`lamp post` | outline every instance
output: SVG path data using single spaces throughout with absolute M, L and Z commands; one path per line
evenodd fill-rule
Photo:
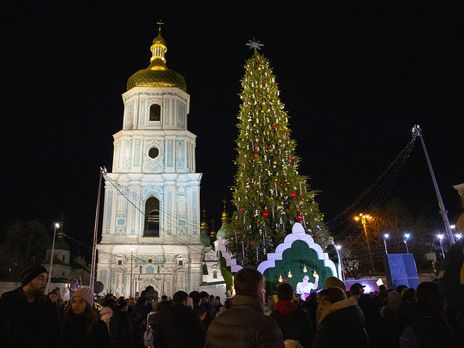
M 440 211 L 449 242 L 452 246 L 455 242 L 454 237 L 452 233 L 446 210 L 441 195 L 435 176 L 433 169 L 424 140 L 422 135 L 422 131 L 420 125 L 414 125 L 412 132 L 414 137 L 420 136 L 421 142 L 428 166 L 437 198 Z
M 60 224 L 59 223 L 55 223 L 54 226 L 54 231 L 52 244 L 52 248 L 50 256 L 50 263 L 48 276 L 48 280 L 46 290 L 47 294 L 48 293 L 51 281 L 53 264 L 54 252 L 56 235 L 56 231 L 60 228 Z
M 438 234 L 437 237 L 439 240 L 441 251 L 442 257 L 444 260 L 445 256 L 442 240 L 444 239 L 444 235 L 442 234 Z
M 369 221 L 373 219 L 373 217 L 368 214 L 360 213 L 359 215 L 354 217 L 355 222 L 356 221 L 361 221 L 366 239 L 366 243 L 367 243 L 369 257 L 371 265 L 371 269 L 373 274 L 375 273 L 373 260 L 372 258 L 369 240 L 367 230 L 367 221 Z
M 410 233 L 405 233 L 404 236 L 404 240 L 403 240 L 405 244 L 406 247 L 406 251 L 409 255 L 408 243 L 407 245 L 408 240 L 410 237 Z
M 389 237 L 389 233 L 384 233 L 383 238 L 384 236 L 383 241 L 385 250 L 385 254 L 388 255 L 387 244 L 387 242 L 386 242 Z
M 130 265 L 130 298 L 132 298 L 133 292 L 133 250 L 135 249 L 131 248 L 130 250 L 131 254 Z
M 345 278 L 344 273 L 343 262 L 342 258 L 341 253 L 342 246 L 339 244 L 335 244 L 335 247 L 337 251 L 340 267 L 341 274 L 340 275 L 342 280 L 346 279 Z

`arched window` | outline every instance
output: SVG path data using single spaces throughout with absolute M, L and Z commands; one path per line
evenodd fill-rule
M 152 104 L 150 107 L 150 112 L 149 121 L 160 121 L 161 108 L 160 105 L 156 104 Z
M 146 201 L 145 208 L 145 222 L 143 236 L 146 237 L 159 237 L 159 219 L 160 221 L 159 212 L 159 201 L 156 197 L 151 197 Z
M 217 271 L 218 270 L 213 270 L 213 277 L 214 279 L 218 278 Z

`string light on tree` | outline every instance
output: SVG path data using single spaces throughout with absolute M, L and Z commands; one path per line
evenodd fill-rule
M 278 87 L 268 60 L 259 51 L 263 45 L 259 41 L 253 40 L 246 44 L 253 50 L 252 57 L 245 62 L 245 74 L 242 80 L 241 101 L 238 123 L 239 134 L 236 141 L 237 155 L 235 162 L 237 169 L 233 190 L 233 202 L 237 209 L 233 214 L 230 227 L 238 236 L 229 241 L 229 247 L 238 257 L 242 265 L 254 265 L 264 260 L 267 250 L 273 250 L 280 243 L 290 231 L 293 222 L 300 221 L 314 232 L 313 237 L 318 243 L 324 246 L 328 244 L 329 234 L 323 223 L 323 217 L 315 200 L 315 192 L 308 189 L 307 178 L 298 174 L 299 160 L 295 153 L 296 142 L 290 137 L 290 130 L 288 126 L 288 116 L 280 99 Z

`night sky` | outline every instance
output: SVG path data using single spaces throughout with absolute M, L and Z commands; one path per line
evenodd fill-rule
M 223 200 L 232 198 L 229 187 L 233 184 L 237 114 L 240 102 L 238 95 L 245 61 L 253 52 L 245 45 L 252 37 L 264 44 L 262 52 L 271 62 L 290 121 L 293 137 L 297 142 L 297 153 L 302 159 L 300 173 L 309 176 L 311 188 L 320 191 L 317 200 L 328 221 L 349 206 L 384 170 L 411 138 L 411 127 L 420 123 L 451 223 L 462 210 L 457 193 L 452 186 L 464 182 L 463 103 L 462 95 L 464 38 L 463 11 L 457 2 L 428 5 L 423 2 L 401 2 L 378 5 L 371 2 L 333 2 L 329 5 L 304 5 L 304 1 L 295 1 L 295 5 L 265 1 L 172 3 L 166 6 L 157 1 L 34 1 L 30 2 L 2 1 L 1 26 L 1 122 L 3 134 L 1 175 L 2 185 L 1 229 L 19 219 L 40 219 L 51 231 L 53 221 L 64 215 L 65 232 L 81 241 L 88 242 L 93 230 L 99 166 L 104 165 L 111 171 L 113 150 L 112 135 L 122 128 L 123 105 L 121 97 L 129 77 L 137 70 L 149 66 L 149 47 L 156 34 L 156 20 L 164 19 L 163 35 L 168 46 L 167 66 L 185 76 L 190 97 L 189 130 L 197 135 L 197 171 L 202 173 L 201 203 L 218 227 Z M 431 223 L 441 223 L 437 203 L 422 149 L 417 142 L 390 195 L 403 201 L 412 213 L 425 215 Z

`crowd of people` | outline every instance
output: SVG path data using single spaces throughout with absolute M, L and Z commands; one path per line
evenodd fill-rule
M 281 283 L 277 289 L 277 302 L 270 296 L 266 296 L 265 281 L 260 272 L 246 267 L 234 275 L 235 296 L 222 304 L 220 299 L 205 292 L 191 292 L 177 291 L 170 300 L 164 295 L 158 302 L 153 288 L 149 286 L 134 298 L 116 297 L 110 294 L 96 298 L 89 287 L 79 287 L 67 303 L 61 301 L 57 293 L 53 291 L 44 296 L 49 274 L 42 265 L 31 265 L 22 272 L 21 287 L 3 294 L 0 300 L 0 342 L 2 347 L 113 348 L 133 347 L 172 348 L 260 347 L 264 348 L 375 347 L 383 348 L 408 347 L 464 347 L 464 333 L 460 314 L 447 308 L 438 285 L 432 282 L 422 282 L 416 290 L 403 285 L 391 290 L 382 285 L 377 293 L 365 294 L 361 283 L 354 283 L 347 292 L 343 282 L 333 276 L 327 279 L 322 290 L 313 293 L 304 300 L 296 294 L 289 283 Z

